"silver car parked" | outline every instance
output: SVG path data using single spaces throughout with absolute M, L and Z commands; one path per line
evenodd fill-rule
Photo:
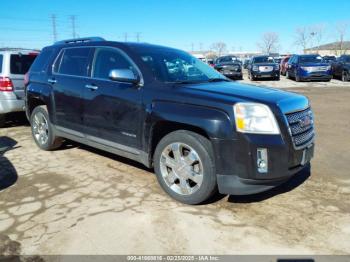
M 6 113 L 24 111 L 24 76 L 28 71 L 33 62 L 39 53 L 39 50 L 34 50 L 15 48 L 0 48 L 0 128 L 4 125 L 6 121 Z

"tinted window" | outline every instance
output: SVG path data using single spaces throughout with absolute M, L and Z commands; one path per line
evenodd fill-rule
M 58 73 L 62 74 L 80 76 L 87 76 L 88 66 L 88 61 L 91 48 L 70 48 L 64 50 L 63 56 L 60 62 Z
M 274 63 L 274 59 L 270 57 L 255 57 L 253 61 L 255 63 Z
M 3 56 L 4 55 L 0 55 L 0 74 L 2 71 L 3 57 Z
M 54 51 L 54 49 L 44 49 L 35 60 L 30 69 L 31 72 L 39 72 L 44 71 L 47 67 L 49 60 L 51 57 Z
M 318 56 L 300 56 L 299 58 L 299 62 L 302 63 L 319 63 L 323 61 L 322 57 Z
M 223 63 L 232 62 L 236 62 L 238 61 L 237 57 L 233 57 L 227 56 L 228 57 L 224 57 L 218 58 L 217 64 L 218 63 Z
M 37 56 L 37 54 L 29 55 L 16 54 L 10 56 L 10 73 L 13 74 L 18 74 L 23 75 L 28 72 L 30 67 L 34 61 Z
M 115 49 L 97 49 L 95 55 L 93 66 L 93 77 L 98 78 L 105 79 L 109 79 L 109 74 L 111 70 L 116 69 L 130 69 L 136 72 L 133 67 L 131 63 L 128 60 L 122 53 Z

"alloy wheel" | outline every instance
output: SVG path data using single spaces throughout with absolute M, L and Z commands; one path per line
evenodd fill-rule
M 49 137 L 49 133 L 48 122 L 46 118 L 43 113 L 39 112 L 38 112 L 34 115 L 33 122 L 33 133 L 36 140 L 39 144 L 44 145 L 47 143 Z
M 165 147 L 161 154 L 160 164 L 160 168 L 161 174 L 164 180 L 166 185 L 173 191 L 178 194 L 183 195 L 190 195 L 194 193 L 199 189 L 202 184 L 203 180 L 203 166 L 202 161 L 197 153 L 194 149 L 187 145 L 183 143 L 178 142 L 176 143 L 172 143 Z

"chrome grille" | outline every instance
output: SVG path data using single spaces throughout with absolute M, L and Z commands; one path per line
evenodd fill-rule
M 315 135 L 314 128 L 314 119 L 312 111 L 309 107 L 307 109 L 300 111 L 288 114 L 286 114 L 287 119 L 289 126 L 292 139 L 295 147 L 297 148 L 301 148 L 309 144 L 313 139 Z

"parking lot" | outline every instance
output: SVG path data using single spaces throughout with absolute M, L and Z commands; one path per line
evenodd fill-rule
M 175 202 L 161 190 L 152 171 L 132 161 L 75 143 L 67 142 L 61 150 L 47 152 L 39 150 L 32 139 L 29 126 L 24 119 L 10 123 L 0 131 L 0 149 L 4 151 L 0 156 L 0 249 L 27 254 L 233 254 L 348 254 L 350 250 L 350 175 L 348 164 L 350 157 L 350 84 L 335 80 L 329 82 L 297 83 L 282 77 L 280 81 L 257 81 L 252 84 L 278 87 L 304 94 L 310 98 L 315 115 L 317 136 L 315 157 L 312 162 L 311 169 L 300 173 L 287 183 L 273 190 L 253 196 L 219 196 L 206 205 L 188 206 Z M 245 77 L 244 82 L 252 83 Z

